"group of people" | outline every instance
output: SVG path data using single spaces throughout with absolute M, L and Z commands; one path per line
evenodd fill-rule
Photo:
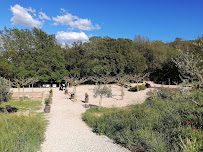
M 60 84 L 59 89 L 59 91 L 61 91 L 65 90 L 67 85 L 65 83 L 61 83 L 63 84 Z

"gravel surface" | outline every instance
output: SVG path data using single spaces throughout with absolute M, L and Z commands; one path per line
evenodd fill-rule
M 49 123 L 46 133 L 45 132 L 46 137 L 45 141 L 42 145 L 41 152 L 127 152 L 130 151 L 118 145 L 113 143 L 110 139 L 105 136 L 100 136 L 95 134 L 91 130 L 81 119 L 81 114 L 87 110 L 82 106 L 81 102 L 73 102 L 66 97 L 63 92 L 57 90 L 59 89 L 54 89 L 53 99 L 53 103 L 51 106 L 51 112 L 48 117 Z

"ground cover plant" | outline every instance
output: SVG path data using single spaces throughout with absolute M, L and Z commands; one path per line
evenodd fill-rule
M 139 85 L 139 86 L 132 87 L 127 90 L 129 91 L 136 92 L 138 91 L 137 87 L 138 89 L 139 87 L 139 91 L 145 90 L 147 88 L 143 85 Z
M 37 152 L 40 148 L 41 143 L 44 139 L 44 134 L 47 123 L 42 113 L 38 113 L 34 112 L 34 110 L 38 110 L 41 104 L 41 101 L 11 101 L 9 102 L 5 102 L 0 106 L 3 107 L 10 106 L 18 108 L 18 112 L 16 113 L 8 114 L 10 113 L 0 113 L 0 149 L 1 152 L 12 152 L 16 151 L 21 152 Z
M 202 126 L 203 122 L 202 118 L 203 114 L 203 109 L 190 100 L 194 100 L 201 105 L 203 104 L 203 93 L 198 90 L 183 90 L 177 89 L 161 88 L 161 89 L 153 91 L 149 93 L 149 98 L 142 104 L 127 107 L 123 108 L 101 108 L 93 107 L 86 111 L 83 115 L 83 120 L 92 128 L 95 133 L 106 135 L 117 143 L 121 144 L 121 145 L 126 147 L 132 151 L 155 151 L 159 152 L 184 151 L 192 151 L 190 152 L 201 151 L 203 148 L 202 142 L 203 140 L 203 130 Z

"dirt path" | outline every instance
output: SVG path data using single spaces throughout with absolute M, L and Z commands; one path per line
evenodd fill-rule
M 51 107 L 51 112 L 52 113 L 48 114 L 49 124 L 47 130 L 45 134 L 46 138 L 44 143 L 43 143 L 41 148 L 41 152 L 127 152 L 128 150 L 118 145 L 113 143 L 110 139 L 105 136 L 100 136 L 95 134 L 91 130 L 81 119 L 81 115 L 86 109 L 82 105 L 81 101 L 73 102 L 66 97 L 63 92 L 59 91 L 55 87 L 53 97 L 53 103 Z

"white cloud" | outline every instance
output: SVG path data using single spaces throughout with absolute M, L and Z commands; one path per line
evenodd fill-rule
M 77 29 L 90 31 L 91 30 L 100 29 L 99 25 L 96 25 L 95 28 L 92 24 L 91 20 L 87 19 L 82 19 L 78 18 L 76 21 L 72 21 L 70 24 L 71 28 L 73 29 Z
M 27 9 L 25 7 L 25 9 L 30 12 L 35 13 L 36 11 L 37 10 L 33 9 L 31 7 Z M 17 5 L 18 5 L 18 4 L 17 3 Z
M 54 22 L 53 25 L 67 25 L 71 27 L 72 29 L 76 29 L 89 31 L 91 30 L 100 29 L 100 26 L 98 24 L 94 26 L 93 25 L 90 19 L 83 19 L 76 16 L 71 15 L 73 14 L 67 13 L 66 14 L 61 16 L 53 17 Z M 64 12 L 66 12 L 64 8 L 63 10 L 62 8 L 60 9 Z
M 61 16 L 53 17 L 53 20 L 56 21 L 52 24 L 57 25 L 61 25 L 59 24 L 64 25 L 68 25 L 75 19 L 77 19 L 77 16 L 74 16 L 68 13 L 68 14 Z
M 63 8 L 61 8 L 59 9 L 63 12 L 65 12 L 67 11 Z
M 83 32 L 69 32 L 59 31 L 58 33 L 57 31 L 56 39 L 63 42 L 65 41 L 66 42 L 71 43 L 75 42 L 80 41 L 84 42 L 89 40 L 88 36 Z
M 39 12 L 39 18 L 42 19 L 51 20 L 50 17 L 48 17 L 45 13 L 41 12 Z
M 33 13 L 34 14 L 35 14 L 35 10 L 31 8 L 27 9 L 28 8 L 24 8 L 17 4 L 12 7 L 11 5 L 11 10 L 14 16 L 11 19 L 11 20 L 13 23 L 14 24 L 25 25 L 23 26 L 34 27 L 41 28 L 43 26 L 43 22 L 42 22 L 38 20 L 33 18 L 32 15 L 31 16 L 29 12 Z

